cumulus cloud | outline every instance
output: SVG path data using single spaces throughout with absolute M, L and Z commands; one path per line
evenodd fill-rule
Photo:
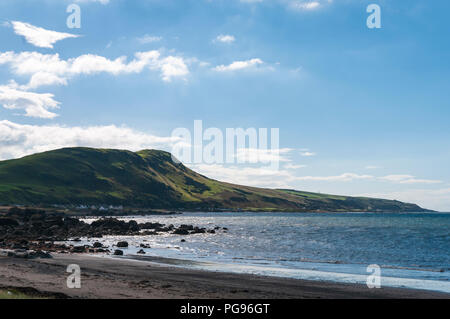
M 167 82 L 171 82 L 172 78 L 179 77 L 183 77 L 189 74 L 189 70 L 183 58 L 179 57 L 170 56 L 165 58 L 158 62 L 155 68 L 160 68 L 162 75 L 162 79 Z
M 229 44 L 234 42 L 235 41 L 235 37 L 231 35 L 220 35 L 216 37 L 215 42 L 219 42 Z
M 35 153 L 66 147 L 72 147 L 81 146 L 86 147 L 107 148 L 124 149 L 134 151 L 153 148 L 162 149 L 170 149 L 171 145 L 177 142 L 179 138 L 173 137 L 161 137 L 152 135 L 125 127 L 120 127 L 113 125 L 104 126 L 74 127 L 69 127 L 57 125 L 37 126 L 39 125 L 24 125 L 4 120 L 0 122 L 0 160 L 15 158 Z
M 53 94 L 47 93 L 34 93 L 21 90 L 15 85 L 7 85 L 5 86 L 0 86 L 0 104 L 2 104 L 4 108 L 14 110 L 25 110 L 25 116 L 31 117 L 46 118 L 52 119 L 58 115 L 48 110 L 51 109 L 57 109 L 60 103 L 53 99 Z
M 11 21 L 15 33 L 25 38 L 27 42 L 35 46 L 43 48 L 53 48 L 53 44 L 59 41 L 69 38 L 76 38 L 80 35 L 76 35 L 67 33 L 58 32 L 34 26 L 28 23 L 17 21 Z
M 168 82 L 177 77 L 183 77 L 189 74 L 189 70 L 185 60 L 181 57 L 174 56 L 162 57 L 160 52 L 156 50 L 135 53 L 134 59 L 128 62 L 126 57 L 122 56 L 115 59 L 109 59 L 100 55 L 87 54 L 65 60 L 61 59 L 59 54 L 44 54 L 37 52 L 20 52 L 22 53 L 8 52 L 0 53 L 0 64 L 8 64 L 14 74 L 22 76 L 30 76 L 30 82 L 25 86 L 29 88 L 36 88 L 41 85 L 67 84 L 67 80 L 74 76 L 84 74 L 109 73 L 115 75 L 130 73 L 140 73 L 146 68 L 153 70 L 159 70 L 163 80 Z
M 29 76 L 28 84 L 18 85 L 14 80 L 12 85 L 1 86 L 0 92 L 1 96 L 0 103 L 7 109 L 24 109 L 27 116 L 45 118 L 53 118 L 58 115 L 48 110 L 57 108 L 59 103 L 54 100 L 52 94 L 44 94 L 28 92 L 41 86 L 58 85 L 67 85 L 68 80 L 78 75 L 90 75 L 100 73 L 108 73 L 114 75 L 136 73 L 140 73 L 145 69 L 160 71 L 162 81 L 169 82 L 176 78 L 183 78 L 189 74 L 189 69 L 186 61 L 181 57 L 173 56 L 161 57 L 161 53 L 156 50 L 144 52 L 136 52 L 133 60 L 128 62 L 125 55 L 112 60 L 99 55 L 87 54 L 65 60 L 61 59 L 59 54 L 44 54 L 37 52 L 6 52 L 0 53 L 0 65 L 4 64 L 9 66 L 13 74 L 24 77 Z
M 227 72 L 241 70 L 255 67 L 264 63 L 261 59 L 257 58 L 252 59 L 243 61 L 236 61 L 228 65 L 220 65 L 214 68 L 215 71 L 222 72 Z

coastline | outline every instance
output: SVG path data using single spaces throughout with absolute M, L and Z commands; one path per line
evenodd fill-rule
M 365 285 L 327 282 L 231 273 L 189 269 L 185 268 L 165 266 L 153 263 L 119 258 L 103 258 L 80 254 L 54 254 L 54 258 L 48 259 L 36 259 L 0 258 L 0 288 L 10 287 L 33 288 L 43 293 L 64 294 L 69 298 L 110 299 L 136 298 L 141 299 L 185 298 L 194 299 L 322 299 L 350 298 L 377 299 L 439 298 L 450 299 L 450 294 L 431 291 L 397 288 L 383 287 L 379 289 L 368 289 Z M 81 269 L 81 289 L 68 289 L 66 285 L 67 276 L 71 275 L 65 271 L 69 264 L 78 264 Z

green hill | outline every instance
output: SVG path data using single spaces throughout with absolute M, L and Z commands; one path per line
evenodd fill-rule
M 138 207 L 166 209 L 205 210 L 217 210 L 221 209 L 259 211 L 397 211 L 426 211 L 417 205 L 388 200 L 327 195 L 291 190 L 266 189 L 229 184 L 210 179 L 172 161 L 170 153 L 154 150 L 135 152 L 119 150 L 83 148 L 65 148 L 24 157 L 19 159 L 0 161 L 0 204 L 49 205 L 53 204 L 74 205 L 121 205 L 129 207 Z

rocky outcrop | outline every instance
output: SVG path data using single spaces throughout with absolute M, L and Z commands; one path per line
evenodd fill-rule
M 196 227 L 192 225 L 182 225 L 178 227 L 150 222 L 140 224 L 133 220 L 127 222 L 113 218 L 101 218 L 89 224 L 80 219 L 71 217 L 61 213 L 48 213 L 44 210 L 32 209 L 22 209 L 14 207 L 5 212 L 0 212 L 0 249 L 7 249 L 6 255 L 14 253 L 14 257 L 27 256 L 43 256 L 43 252 L 86 253 L 110 252 L 98 240 L 92 245 L 74 245 L 58 244 L 54 242 L 64 242 L 70 240 L 78 243 L 82 237 L 93 238 L 100 238 L 107 235 L 120 236 L 148 236 L 169 233 L 180 235 L 189 235 L 209 233 L 213 234 L 220 228 L 210 229 Z M 125 248 L 129 246 L 128 242 L 117 242 L 117 248 Z M 141 248 L 151 248 L 147 245 L 141 245 Z

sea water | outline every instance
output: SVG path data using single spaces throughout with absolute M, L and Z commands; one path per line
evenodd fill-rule
M 243 213 L 185 213 L 181 215 L 137 217 L 123 218 L 123 220 L 135 219 L 138 223 L 149 222 L 156 222 L 175 225 L 188 224 L 211 229 L 217 226 L 229 228 L 226 232 L 221 229 L 214 234 L 207 233 L 183 236 L 166 233 L 155 236 L 107 236 L 99 240 L 114 249 L 113 245 L 119 240 L 127 240 L 131 246 L 124 250 L 125 258 L 135 257 L 141 243 L 151 245 L 142 259 L 148 261 L 206 270 L 247 273 L 303 279 L 365 284 L 369 274 L 367 267 L 374 264 L 381 267 L 381 285 L 450 292 L 450 213 Z

